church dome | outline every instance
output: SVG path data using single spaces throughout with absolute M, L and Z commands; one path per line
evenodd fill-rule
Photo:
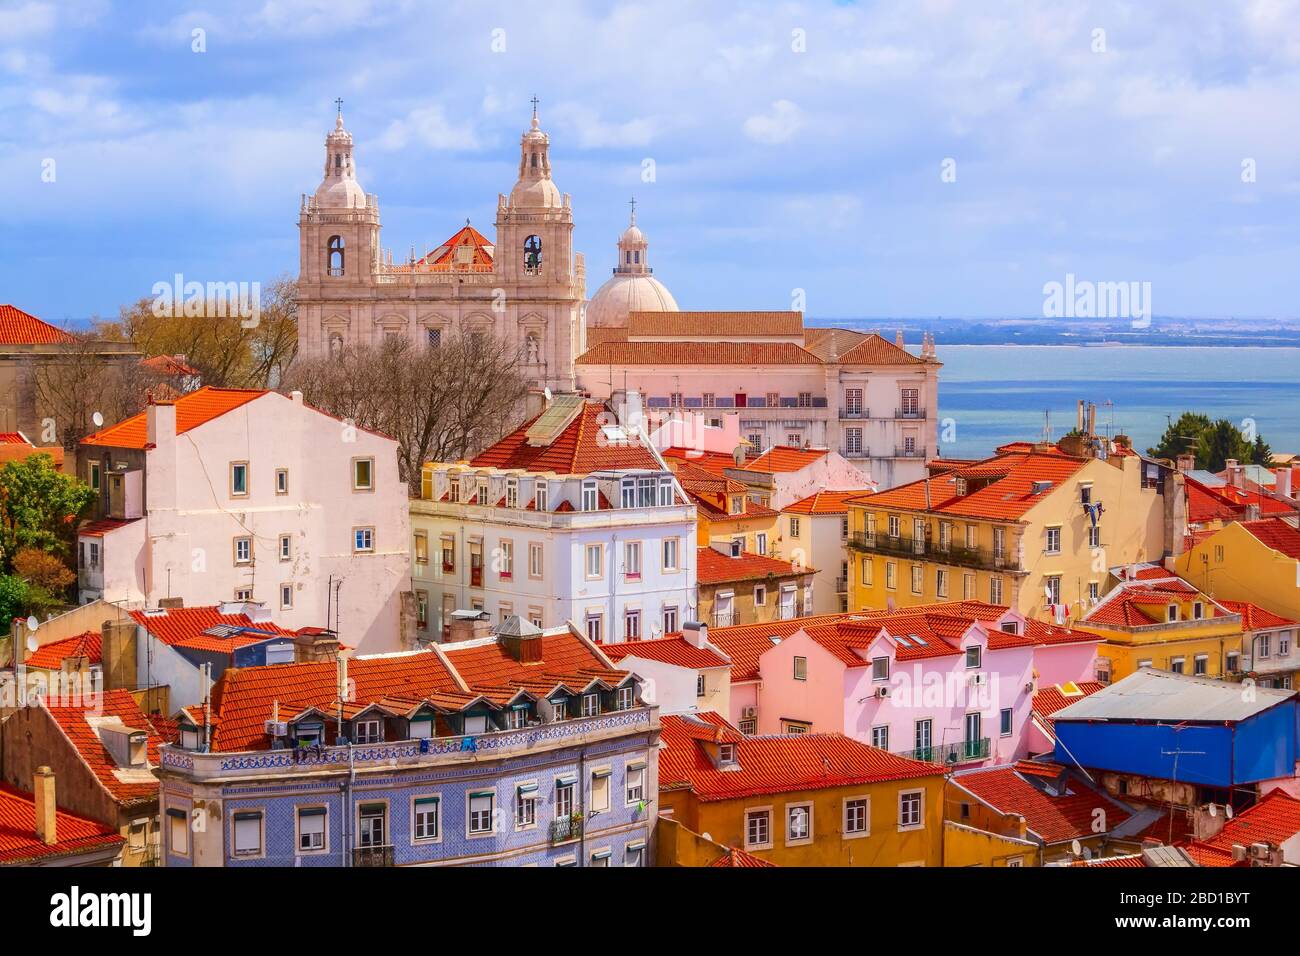
M 367 197 L 364 189 L 356 179 L 353 155 L 353 137 L 344 127 L 340 104 L 335 128 L 327 137 L 324 176 L 314 195 L 317 206 L 337 208 L 366 208 Z
M 552 180 L 549 158 L 549 136 L 541 130 L 534 102 L 534 113 L 529 130 L 521 136 L 521 156 L 518 179 L 510 194 L 509 202 L 510 208 L 557 209 L 563 208 L 563 195 Z
M 618 240 L 618 259 L 612 277 L 603 284 L 591 298 L 586 309 L 586 327 L 627 327 L 630 312 L 658 312 L 679 311 L 679 307 L 669 290 L 653 275 L 648 263 L 648 243 L 635 220 L 635 200 L 633 206 L 629 225 Z
M 669 291 L 659 280 L 648 274 L 622 274 L 616 273 L 600 287 L 588 303 L 586 313 L 586 323 L 588 327 L 627 327 L 630 312 L 658 312 L 679 311 L 679 306 Z

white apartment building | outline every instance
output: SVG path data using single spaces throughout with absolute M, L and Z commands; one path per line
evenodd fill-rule
M 410 502 L 413 578 L 420 637 L 429 640 L 447 640 L 454 611 L 484 610 L 495 623 L 514 615 L 547 629 L 571 621 L 595 641 L 608 643 L 655 638 L 678 630 L 692 617 L 695 592 L 695 511 L 667 466 L 639 429 L 625 428 L 603 404 L 562 394 L 541 414 L 469 462 L 425 464 L 420 497 Z
M 78 528 L 80 601 L 103 599 L 133 609 L 158 606 L 164 599 L 181 599 L 187 607 L 259 601 L 289 630 L 307 626 L 336 628 L 343 642 L 364 652 L 393 651 L 414 640 L 414 606 L 409 591 L 407 490 L 398 477 L 396 441 L 352 426 L 303 403 L 301 393 L 286 396 L 272 391 L 205 387 L 171 402 L 153 402 L 147 410 L 85 438 L 79 450 L 78 474 L 99 491 L 98 516 Z

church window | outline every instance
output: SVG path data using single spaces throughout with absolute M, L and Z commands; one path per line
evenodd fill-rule
M 429 347 L 433 349 L 439 348 L 441 343 L 441 329 L 427 329 L 427 342 Z
M 334 159 L 335 160 L 334 164 L 336 170 L 341 170 L 342 166 L 342 154 L 335 154 Z
M 631 252 L 625 252 L 625 264 L 630 264 L 632 256 Z
M 334 235 L 328 241 L 328 258 L 327 263 L 329 276 L 344 276 L 345 256 L 345 240 L 340 235 Z
M 536 235 L 530 235 L 524 242 L 524 269 L 526 274 L 535 275 L 540 274 L 542 258 L 542 245 L 540 237 Z
M 633 254 L 634 263 L 639 264 L 640 262 L 640 255 L 639 251 Z
M 533 152 L 530 156 L 530 164 L 533 169 L 538 168 L 538 154 Z

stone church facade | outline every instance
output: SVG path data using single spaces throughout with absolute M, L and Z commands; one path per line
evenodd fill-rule
M 355 176 L 353 137 L 345 128 L 341 112 L 326 139 L 324 177 L 314 194 L 303 196 L 300 207 L 299 356 L 321 358 L 350 347 L 376 347 L 391 339 L 405 339 L 417 347 L 431 347 L 456 334 L 488 333 L 521 353 L 524 375 L 536 387 L 568 392 L 575 388 L 574 359 L 582 350 L 582 315 L 585 298 L 584 257 L 572 249 L 573 219 L 571 201 L 552 181 L 548 135 L 542 131 L 535 111 L 529 128 L 521 136 L 518 180 L 509 194 L 498 196 L 495 243 L 468 225 L 427 255 L 398 263 L 381 247 L 379 198 L 364 191 Z

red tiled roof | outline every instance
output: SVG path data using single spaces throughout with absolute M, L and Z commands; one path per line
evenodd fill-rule
M 697 580 L 700 585 L 710 586 L 736 582 L 762 579 L 771 575 L 779 578 L 816 573 L 814 569 L 802 566 L 796 567 L 793 563 L 743 551 L 737 558 L 725 555 L 710 547 L 698 547 L 697 552 Z
M 1099 806 L 1105 809 L 1107 831 L 1112 830 L 1131 815 L 1099 791 L 1092 789 L 1077 777 L 1070 777 L 1065 796 L 1055 796 L 1029 782 L 1016 766 L 999 766 L 958 773 L 951 778 L 952 783 L 974 795 L 1001 814 L 1024 816 L 1030 830 L 1048 844 L 1098 835 L 1093 831 L 1094 812 Z
M 538 639 L 542 641 L 542 661 L 535 663 L 521 663 L 514 658 L 506 647 L 496 640 L 480 639 L 441 646 L 454 669 L 473 690 L 480 691 L 490 688 L 525 687 L 531 690 L 545 692 L 562 683 L 576 690 L 588 685 L 595 678 L 613 684 L 621 682 L 629 672 L 612 668 L 581 638 L 566 628 L 555 633 L 547 633 Z
M 733 456 L 729 453 L 691 449 L 675 446 L 662 451 L 662 455 L 667 459 L 674 459 L 687 462 L 716 476 L 725 477 L 723 469 L 736 468 Z
M 98 630 L 89 630 L 80 635 L 43 645 L 29 655 L 25 662 L 26 666 L 50 670 L 60 670 L 65 659 L 86 657 L 92 665 L 102 664 L 102 633 Z
M 736 848 L 728 848 L 727 852 L 711 863 L 709 867 L 758 868 L 777 867 L 777 865 L 747 852 Z
M 1206 618 L 1224 617 L 1225 611 L 1209 598 L 1190 585 L 1180 579 L 1152 581 L 1139 579 L 1123 582 L 1109 593 L 1080 620 L 1082 625 L 1128 627 L 1148 626 L 1167 622 L 1165 608 L 1171 603 L 1201 600 Z
M 1278 518 L 1265 518 L 1257 520 L 1240 522 L 1242 528 L 1261 541 L 1264 545 L 1289 557 L 1300 559 L 1300 531 Z
M 1187 520 L 1194 524 L 1214 520 L 1228 520 L 1245 517 L 1247 506 L 1256 506 L 1263 517 L 1294 514 L 1296 509 L 1294 504 L 1278 500 L 1258 491 L 1258 486 L 1251 482 L 1251 488 L 1240 488 L 1228 485 L 1209 486 L 1187 476 L 1185 482 L 1187 502 Z
M 141 360 L 140 365 L 158 374 L 169 376 L 191 376 L 200 375 L 199 371 L 184 361 L 184 355 L 155 355 Z
M 30 445 L 30 443 L 21 432 L 4 432 L 0 434 L 0 444 L 11 444 Z
M 12 305 L 0 303 L 0 345 L 61 344 L 75 342 L 74 336 Z
M 580 365 L 727 366 L 766 366 L 819 365 L 819 359 L 799 345 L 781 342 L 648 341 L 605 341 L 589 349 L 574 361 Z
M 175 400 L 177 435 L 206 423 L 269 393 L 267 389 L 236 389 L 205 386 Z M 147 443 L 147 412 L 142 412 L 82 439 L 82 445 L 144 449 Z
M 1300 834 L 1300 801 L 1279 789 L 1275 789 L 1263 796 L 1256 804 L 1234 816 L 1217 835 L 1203 842 L 1214 848 L 1230 852 L 1234 844 L 1247 845 L 1258 842 L 1267 842 L 1280 846 Z
M 1140 853 L 1121 856 L 1116 856 L 1105 858 L 1074 861 L 1070 866 L 1119 868 L 1145 868 L 1145 862 Z
M 653 640 L 636 641 L 602 645 L 601 649 L 611 661 L 618 663 L 629 655 L 686 668 L 712 668 L 729 666 L 729 661 L 711 648 L 698 648 L 681 636 L 671 636 Z
M 1246 862 L 1239 863 L 1233 859 L 1231 851 L 1222 849 L 1198 842 L 1178 844 L 1200 867 L 1222 867 L 1245 866 Z
M 603 469 L 657 469 L 661 467 L 652 452 L 638 440 L 622 443 L 611 443 L 602 434 L 602 427 L 614 423 L 613 416 L 601 402 L 587 402 L 572 421 L 546 446 L 533 446 L 528 443 L 527 432 L 538 418 L 531 419 L 505 438 L 488 448 L 470 461 L 470 466 L 568 474 L 586 474 Z
M 838 356 L 839 363 L 843 365 L 879 365 L 922 364 L 923 360 L 892 343 L 875 333 L 866 336 L 861 342 Z
M 708 629 L 709 642 L 720 648 L 732 660 L 731 680 L 734 683 L 759 679 L 759 657 L 773 646 L 772 637 L 785 638 L 801 630 L 815 625 L 847 618 L 846 614 L 825 614 L 772 622 L 713 628 Z
M 1250 632 L 1255 630 L 1297 626 L 1298 622 L 1278 615 L 1249 602 L 1221 600 L 1217 602 L 1229 611 L 1241 615 L 1243 631 Z
M 714 801 L 806 790 L 814 790 L 943 775 L 943 768 L 873 748 L 838 733 L 743 737 L 717 713 L 705 712 L 695 715 L 661 717 L 662 728 L 659 773 L 661 789 L 687 788 L 701 801 Z M 709 730 L 708 725 L 738 734 L 734 741 L 738 769 L 719 769 L 707 755 L 695 732 L 701 729 Z
M 54 720 L 61 728 L 83 761 L 116 802 L 124 806 L 157 798 L 159 786 L 157 778 L 146 782 L 124 781 L 117 776 L 118 765 L 90 720 L 101 717 L 117 717 L 126 728 L 145 731 L 147 735 L 147 759 L 151 768 L 160 764 L 159 747 L 163 740 L 128 691 L 117 689 L 103 692 L 96 706 L 45 706 Z
M 689 338 L 707 336 L 728 336 L 743 340 L 757 336 L 775 336 L 794 337 L 803 335 L 803 319 L 801 313 L 792 311 L 782 312 L 769 311 L 747 312 L 718 311 L 714 312 L 654 312 L 634 311 L 628 315 L 627 332 L 629 337 L 662 336 Z
M 213 708 L 220 716 L 213 733 L 213 751 L 265 749 L 270 745 L 262 724 L 271 717 L 274 703 L 279 701 L 282 716 L 290 705 L 296 709 L 333 704 L 337 698 L 337 665 L 330 661 L 252 667 L 226 671 L 213 689 Z M 347 673 L 354 686 L 354 701 L 367 703 L 390 695 L 421 699 L 437 693 L 461 693 L 464 689 L 438 653 L 428 650 L 407 653 L 350 659 Z
M 782 473 L 796 472 L 828 455 L 829 449 L 804 448 L 781 445 L 775 445 L 744 465 L 746 469 L 759 472 Z
M 456 248 L 463 245 L 472 246 L 474 250 L 472 264 L 491 266 L 493 259 L 491 249 L 494 243 L 467 223 L 451 237 L 418 261 L 417 266 L 449 266 L 453 263 Z
M 1032 708 L 1033 713 L 1043 719 L 1048 720 L 1058 711 L 1071 704 L 1102 689 L 1105 685 L 1097 681 L 1078 682 L 1074 686 L 1082 693 L 1066 695 L 1060 684 L 1038 688 L 1033 695 Z
M 267 640 L 273 637 L 294 637 L 296 632 L 282 628 L 270 621 L 255 622 L 245 613 L 221 613 L 218 606 L 161 609 L 157 611 L 129 611 L 130 616 L 156 638 L 169 645 L 226 654 L 237 648 Z M 251 630 L 223 637 L 202 633 L 219 625 Z
M 101 537 L 117 529 L 143 519 L 119 519 L 105 518 L 85 521 L 77 530 L 78 536 Z
M 125 842 L 121 836 L 110 827 L 63 810 L 56 810 L 57 843 L 49 846 L 37 837 L 35 831 L 35 810 L 33 794 L 0 782 L 0 865 L 11 865 L 36 862 L 53 857 L 68 856 L 98 850 L 106 850 Z
M 1001 520 L 1017 520 L 1036 504 L 1061 487 L 1064 481 L 1084 466 L 1085 460 L 1066 456 L 1055 450 L 1048 452 L 1015 452 L 999 455 L 975 464 L 877 493 L 864 502 L 874 508 L 893 508 Z M 956 482 L 960 477 L 968 482 L 968 493 L 961 497 L 956 494 Z M 1033 493 L 1033 484 L 1042 481 L 1051 485 L 1037 494 Z
M 832 515 L 845 515 L 848 511 L 848 500 L 860 497 L 869 496 L 873 493 L 869 489 L 844 491 L 820 491 L 783 508 L 782 512 L 787 514 Z

